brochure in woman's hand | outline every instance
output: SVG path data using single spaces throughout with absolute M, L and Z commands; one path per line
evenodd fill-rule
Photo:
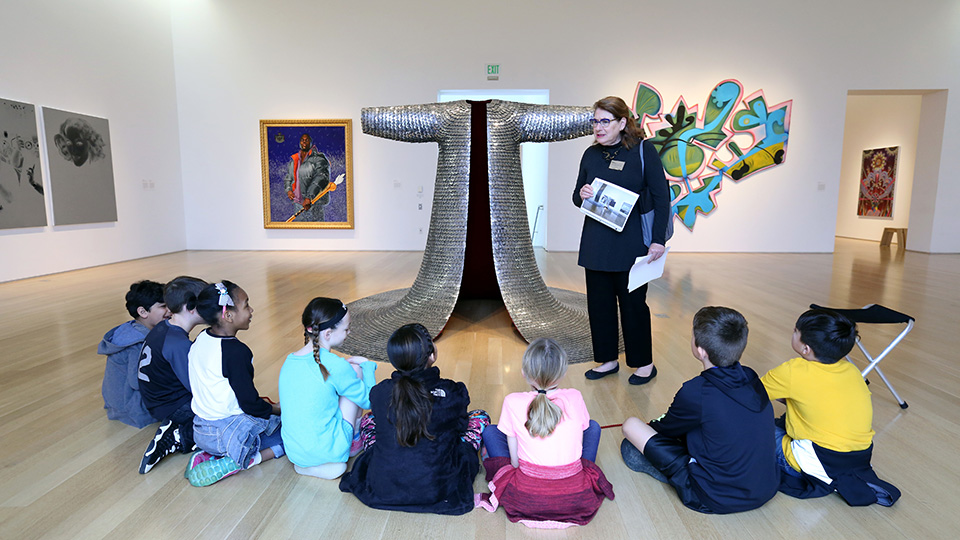
M 635 205 L 638 198 L 638 194 L 617 185 L 596 177 L 591 184 L 594 193 L 593 197 L 583 200 L 580 210 L 588 216 L 610 227 L 618 232 L 622 232 L 630 213 Z

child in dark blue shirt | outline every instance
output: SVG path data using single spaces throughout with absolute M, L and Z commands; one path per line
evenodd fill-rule
M 623 425 L 624 440 L 621 446 L 622 455 L 629 469 L 646 473 L 674 487 L 685 506 L 702 513 L 730 513 L 744 511 L 759 507 L 776 494 L 779 482 L 779 473 L 773 451 L 773 409 L 766 392 L 756 373 L 738 362 L 747 342 L 747 322 L 739 312 L 725 307 L 703 307 L 693 318 L 692 353 L 705 367 L 700 375 L 684 383 L 667 412 L 661 417 L 646 424 L 638 418 L 629 418 Z
M 190 406 L 192 397 L 190 390 L 188 366 L 188 354 L 191 344 L 189 332 L 204 319 L 197 313 L 197 297 L 206 285 L 203 280 L 181 275 L 173 280 L 164 287 L 164 299 L 172 314 L 169 321 L 164 321 L 154 327 L 146 337 L 140 356 L 138 378 L 143 401 L 150 413 L 162 421 L 141 460 L 139 472 L 144 475 L 165 456 L 178 451 L 189 454 L 193 449 L 193 413 Z

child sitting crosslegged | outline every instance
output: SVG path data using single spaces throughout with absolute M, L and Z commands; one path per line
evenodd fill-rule
M 771 398 L 786 402 L 786 415 L 778 421 L 775 437 L 775 449 L 781 474 L 780 491 L 798 498 L 820 497 L 836 491 L 851 505 L 860 506 L 875 503 L 890 507 L 901 495 L 896 487 L 879 479 L 870 465 L 873 443 L 871 394 L 856 366 L 843 359 L 855 345 L 857 334 L 856 325 L 844 316 L 829 310 L 817 309 L 807 311 L 798 318 L 793 334 L 791 346 L 799 356 L 769 371 L 761 380 Z
M 146 408 L 141 396 L 138 380 L 138 367 L 140 354 L 143 343 L 149 331 L 171 315 L 163 299 L 163 284 L 151 281 L 141 281 L 131 285 L 125 297 L 126 308 L 132 319 L 112 329 L 105 334 L 98 348 L 98 353 L 107 356 L 106 364 L 102 386 L 102 394 L 108 418 L 112 420 L 118 420 L 133 427 L 142 428 L 156 421 Z
M 575 389 L 558 387 L 567 370 L 566 354 L 556 341 L 546 338 L 538 338 L 531 343 L 523 355 L 521 373 L 531 390 L 509 394 L 504 399 L 498 425 L 491 425 L 483 432 L 483 444 L 489 456 L 483 463 L 491 493 L 479 495 L 476 504 L 492 512 L 502 505 L 509 520 L 534 528 L 563 528 L 590 523 L 605 498 L 614 499 L 613 487 L 595 463 L 601 432 L 599 424 L 591 419 L 582 395 Z
M 197 310 L 197 296 L 207 285 L 205 281 L 190 276 L 178 276 L 165 285 L 163 291 L 163 299 L 171 314 L 170 318 L 155 325 L 146 336 L 139 358 L 138 381 L 143 402 L 152 416 L 161 421 L 141 460 L 139 470 L 141 474 L 147 473 L 164 457 L 176 452 L 189 453 L 194 450 L 193 429 L 194 414 L 191 409 L 191 398 L 188 364 L 188 354 L 192 343 L 188 334 L 198 325 L 204 322 Z
M 692 354 L 704 367 L 701 374 L 683 384 L 666 413 L 648 424 L 637 418 L 629 418 L 624 422 L 621 452 L 626 465 L 633 470 L 646 473 L 674 487 L 684 506 L 703 513 L 731 513 L 758 508 L 776 494 L 779 475 L 772 455 L 773 417 L 772 406 L 756 373 L 739 362 L 747 343 L 747 322 L 739 312 L 725 307 L 703 307 L 693 318 Z
M 198 310 L 210 327 L 198 336 L 189 353 L 189 376 L 193 398 L 191 404 L 194 414 L 194 439 L 201 450 L 191 456 L 185 475 L 193 486 L 206 486 L 265 461 L 283 456 L 284 449 L 280 431 L 280 407 L 260 398 L 253 381 L 254 372 L 252 351 L 235 337 L 238 332 L 249 328 L 253 313 L 247 293 L 234 283 L 225 280 L 205 288 L 198 297 Z
M 464 383 L 443 378 L 437 365 L 437 350 L 425 326 L 415 323 L 402 326 L 392 334 L 387 343 L 387 355 L 395 370 L 389 378 L 379 383 L 370 391 L 371 415 L 366 416 L 362 429 L 372 426 L 375 437 L 369 438 L 366 450 L 356 458 L 352 470 L 340 481 L 340 490 L 352 493 L 364 503 L 373 508 L 411 512 L 461 515 L 474 508 L 473 480 L 479 469 L 477 454 L 483 429 L 490 421 L 483 410 L 468 411 L 470 396 Z
M 337 299 L 318 297 L 311 300 L 305 308 L 301 317 L 304 339 L 303 347 L 287 356 L 279 375 L 278 386 L 281 406 L 283 411 L 281 430 L 289 460 L 298 474 L 326 479 L 335 479 L 344 473 L 349 456 L 357 454 L 361 446 L 359 427 L 362 410 L 370 406 L 370 390 L 375 384 L 376 363 L 357 356 L 344 358 L 331 351 L 343 344 L 350 332 L 350 314 L 345 304 Z

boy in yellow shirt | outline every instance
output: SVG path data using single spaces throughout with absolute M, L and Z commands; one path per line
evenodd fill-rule
M 782 400 L 787 406 L 786 414 L 778 423 L 775 434 L 778 461 L 781 471 L 780 491 L 799 498 L 819 497 L 837 490 L 851 506 L 876 503 L 891 506 L 901 494 L 895 487 L 877 478 L 870 465 L 873 432 L 871 394 L 857 367 L 844 359 L 856 343 L 857 335 L 856 325 L 844 316 L 829 310 L 818 309 L 807 311 L 798 318 L 792 339 L 792 347 L 799 356 L 769 371 L 761 380 L 771 400 Z

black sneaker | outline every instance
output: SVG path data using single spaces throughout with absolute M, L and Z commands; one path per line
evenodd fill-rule
M 179 450 L 180 443 L 179 428 L 174 428 L 172 420 L 168 420 L 159 426 L 153 439 L 150 443 L 142 459 L 139 470 L 139 474 L 146 474 L 164 457 Z

